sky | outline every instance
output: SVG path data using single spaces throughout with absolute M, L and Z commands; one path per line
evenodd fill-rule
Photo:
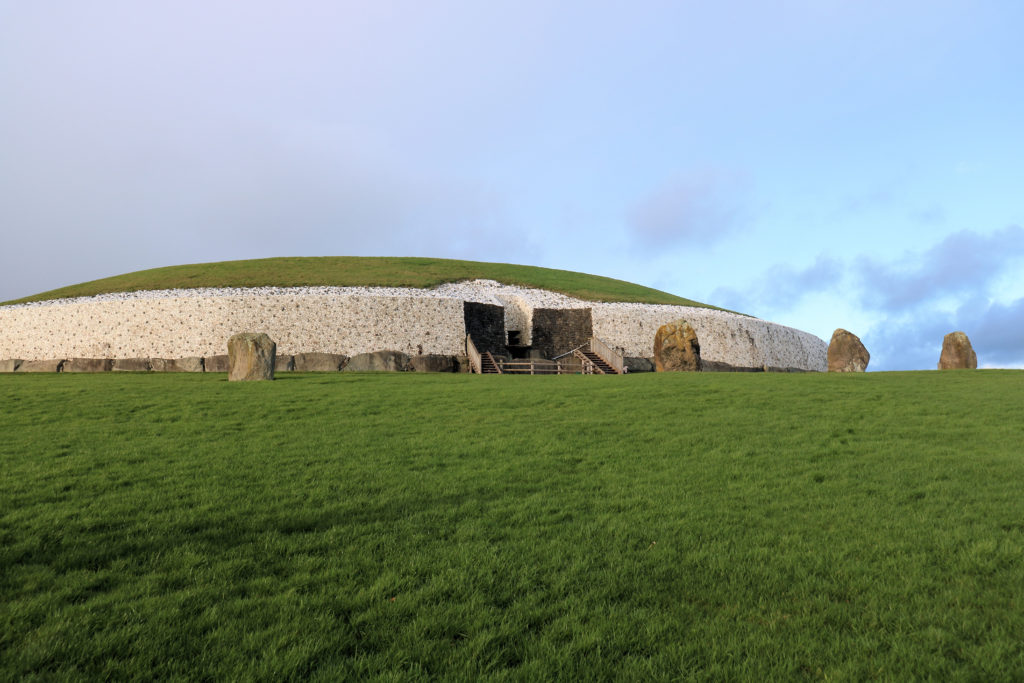
M 859 335 L 872 355 L 869 370 L 934 369 L 945 333 L 961 329 L 970 336 L 982 367 L 1024 367 L 1024 3 L 1015 0 L 816 0 L 636 2 L 413 2 L 179 0 L 169 3 L 0 0 L 0 302 L 74 283 L 158 266 L 276 256 L 431 256 L 547 266 L 620 278 L 806 330 L 827 341 L 840 326 Z

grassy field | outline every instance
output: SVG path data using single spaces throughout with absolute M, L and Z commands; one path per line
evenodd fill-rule
M 845 374 L 716 374 L 538 377 L 392 374 L 287 375 L 272 383 L 228 384 L 224 375 L 0 375 L 0 679 L 11 680 L 93 678 L 280 679 L 709 680 L 873 679 L 1024 680 L 1024 422 L 1024 373 L 1016 371 Z
M 615 301 L 683 305 L 707 307 L 707 305 L 654 289 L 615 279 L 561 270 L 519 265 L 429 258 L 367 257 L 287 257 L 174 266 L 134 272 L 70 286 L 3 303 L 8 304 L 117 292 L 208 287 L 304 286 L 378 286 L 426 288 L 449 282 L 480 278 L 492 279 L 503 283 L 541 288 L 592 301 Z

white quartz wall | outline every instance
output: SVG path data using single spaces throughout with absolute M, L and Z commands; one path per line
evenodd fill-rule
M 652 357 L 654 336 L 660 326 L 678 319 L 687 320 L 696 331 L 703 359 L 743 367 L 770 367 L 825 371 L 827 367 L 827 344 L 818 337 L 805 332 L 755 318 L 711 309 L 678 306 L 616 303 L 594 303 L 592 309 L 594 335 L 612 346 L 623 348 L 625 356 Z
M 464 353 L 465 324 L 461 299 L 384 296 L 321 296 L 306 294 L 291 295 L 136 298 L 112 301 L 83 299 L 45 305 L 0 307 L 0 358 L 18 358 L 28 360 L 80 357 L 110 358 L 211 356 L 226 353 L 226 342 L 233 334 L 246 331 L 266 332 L 276 343 L 279 353 L 328 352 L 350 355 L 387 349 L 413 354 L 430 353 L 454 355 Z

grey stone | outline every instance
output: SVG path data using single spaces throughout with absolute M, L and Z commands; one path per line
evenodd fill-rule
M 225 354 L 204 357 L 204 372 L 224 372 L 224 373 L 228 372 L 229 366 L 229 356 Z
M 351 358 L 343 370 L 347 372 L 395 371 L 399 372 L 409 370 L 410 356 L 397 351 L 386 350 L 369 353 L 359 354 Z
M 0 360 L 0 373 L 11 373 L 16 372 L 22 363 L 22 359 L 7 359 L 5 360 Z
M 870 354 L 856 335 L 844 329 L 840 328 L 834 331 L 827 352 L 827 372 L 864 372 L 870 360 Z
M 977 356 L 967 335 L 961 331 L 957 331 L 945 335 L 938 365 L 938 370 L 963 369 L 977 369 Z
M 624 366 L 628 373 L 638 373 L 653 372 L 655 369 L 654 363 L 651 359 L 639 357 L 624 357 Z
M 65 361 L 62 359 L 58 360 L 23 360 L 16 372 L 60 372 Z
M 154 358 L 150 359 L 150 365 L 153 372 L 203 372 L 203 359 L 200 357 L 189 357 L 177 359 L 162 359 Z
M 228 381 L 248 381 L 273 380 L 275 367 L 276 353 L 276 344 L 267 334 L 246 332 L 233 335 L 228 341 L 229 370 L 228 375 Z
M 145 372 L 150 371 L 150 359 L 146 358 L 131 358 L 127 359 L 113 359 L 111 370 L 115 372 Z
M 409 369 L 418 372 L 445 372 L 449 373 L 457 371 L 457 364 L 454 356 L 434 354 L 425 354 L 412 357 L 409 361 Z
M 455 372 L 462 373 L 468 373 L 472 372 L 471 364 L 468 356 L 464 355 L 453 356 L 456 364 L 456 368 Z
M 293 356 L 289 355 L 277 355 L 275 362 L 275 372 L 288 372 L 294 370 L 294 363 Z
M 112 364 L 112 359 L 73 358 L 65 361 L 62 371 L 66 373 L 88 373 L 107 372 L 111 370 Z
M 293 358 L 293 368 L 295 372 L 338 372 L 349 360 L 347 356 L 340 354 L 317 352 L 295 354 Z
M 682 320 L 677 320 L 661 326 L 654 337 L 653 354 L 656 372 L 692 372 L 701 371 L 702 367 L 700 355 L 700 348 L 696 333 L 688 321 Z

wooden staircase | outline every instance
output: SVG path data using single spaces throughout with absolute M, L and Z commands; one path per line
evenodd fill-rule
M 603 358 L 593 351 L 582 348 L 574 351 L 574 355 L 584 362 L 584 368 L 591 368 L 593 374 L 620 374 L 615 368 Z
M 487 351 L 480 354 L 481 364 L 480 374 L 502 374 L 502 370 L 491 353 L 492 352 Z

